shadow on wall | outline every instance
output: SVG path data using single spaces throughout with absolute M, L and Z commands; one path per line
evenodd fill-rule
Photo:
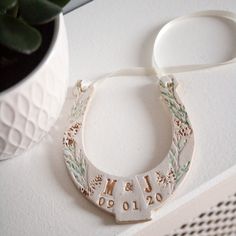
M 63 12 L 65 14 L 66 14 L 71 11 L 72 11 L 77 8 L 82 6 L 94 0 L 70 0 L 70 2 L 64 7 Z

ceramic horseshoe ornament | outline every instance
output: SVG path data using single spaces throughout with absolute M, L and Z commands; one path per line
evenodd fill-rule
M 190 122 L 187 110 L 181 102 L 176 93 L 177 82 L 174 77 L 174 73 L 206 68 L 234 62 L 234 60 L 215 65 L 190 65 L 166 68 L 159 68 L 155 56 L 153 58 L 153 68 L 136 68 L 119 71 L 109 75 L 86 86 L 83 85 L 83 81 L 78 81 L 75 89 L 76 97 L 74 105 L 72 109 L 69 125 L 64 135 L 63 142 L 65 163 L 74 182 L 84 196 L 100 208 L 114 215 L 117 222 L 133 222 L 150 220 L 152 210 L 158 209 L 168 198 L 175 190 L 183 180 L 190 167 L 194 145 L 194 130 Z M 160 89 L 163 105 L 167 107 L 171 116 L 172 128 L 172 143 L 170 149 L 161 163 L 150 170 L 144 173 L 126 177 L 120 177 L 108 174 L 98 169 L 89 159 L 84 150 L 83 139 L 83 131 L 86 115 L 92 95 L 98 84 L 105 79 L 116 76 L 138 75 L 157 76 L 157 89 Z M 206 11 L 195 13 L 191 15 L 175 19 L 164 26 L 159 33 L 154 44 L 155 48 L 161 34 L 167 31 L 171 27 L 181 21 L 191 17 L 196 17 L 209 16 L 225 18 L 235 21 L 236 17 L 233 13 L 222 11 Z

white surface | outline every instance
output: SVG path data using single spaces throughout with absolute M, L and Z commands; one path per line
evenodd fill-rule
M 116 235 L 120 234 L 127 235 L 136 232 L 151 223 L 129 225 L 116 225 L 113 218 L 95 207 L 78 193 L 68 175 L 63 161 L 61 149 L 61 139 L 66 123 L 68 106 L 62 114 L 58 122 L 45 140 L 22 157 L 0 163 L 0 235 Z M 183 1 L 166 0 L 160 1 L 146 1 L 136 0 L 126 1 L 116 0 L 104 1 L 100 0 L 91 3 L 73 12 L 66 16 L 66 23 L 69 37 L 71 65 L 71 85 L 78 79 L 92 79 L 104 73 L 126 67 L 135 66 L 151 66 L 152 45 L 157 32 L 164 23 L 178 16 L 205 9 L 223 9 L 236 11 L 236 1 L 199 1 L 195 0 Z M 104 84 L 105 95 L 99 89 L 88 116 L 85 143 L 87 152 L 91 159 L 101 165 L 104 170 L 126 174 L 149 168 L 149 161 L 157 161 L 155 156 L 163 150 L 156 149 L 155 144 L 161 142 L 163 137 L 163 144 L 167 144 L 170 133 L 170 128 L 160 109 L 159 101 L 153 93 L 152 80 L 144 80 L 137 78 L 136 83 L 132 78 L 122 81 L 109 81 Z M 160 218 L 169 212 L 172 207 L 186 202 L 190 195 L 201 185 L 236 164 L 235 154 L 236 126 L 236 96 L 235 92 L 236 82 L 235 64 L 219 68 L 180 75 L 176 76 L 180 83 L 179 94 L 189 113 L 195 133 L 195 162 L 186 180 L 171 202 L 154 214 L 154 218 Z M 220 60 L 230 56 L 230 52 L 236 52 L 232 45 L 224 42 L 231 42 L 231 30 L 221 24 L 213 29 L 220 27 L 223 32 L 215 39 L 205 46 L 204 52 L 196 49 L 193 56 L 196 60 L 215 59 Z M 163 64 L 171 58 L 173 63 L 186 58 L 188 50 L 173 54 L 171 50 L 167 52 Z M 213 43 L 219 47 L 230 47 L 229 53 L 219 50 L 206 51 Z M 187 45 L 179 41 L 179 48 L 188 49 Z M 110 161 L 106 165 L 100 164 L 106 159 Z M 71 99 L 66 104 L 71 106 Z M 210 27 L 207 23 L 203 27 Z M 169 38 L 166 43 L 171 42 Z
M 187 202 L 183 197 L 181 204 L 170 204 L 165 210 L 165 215 L 160 217 L 156 213 L 156 220 L 148 224 L 148 227 L 143 227 L 139 230 L 137 227 L 134 231 L 138 232 L 134 235 L 146 235 L 150 236 L 154 235 L 163 236 L 171 235 L 175 233 L 183 224 L 191 225 L 193 220 L 197 218 L 201 214 L 208 210 L 212 211 L 212 207 L 223 201 L 229 201 L 228 197 L 235 194 L 235 188 L 231 187 L 236 185 L 236 165 L 229 169 L 222 174 L 207 182 L 200 187 L 188 194 L 188 198 Z M 202 236 L 219 235 L 223 235 L 216 232 L 212 233 L 214 230 L 215 226 L 220 228 L 221 224 L 227 224 L 226 211 L 222 211 L 219 213 L 211 217 L 216 217 L 222 221 L 219 224 L 213 220 L 211 225 L 209 221 L 211 220 L 209 215 L 207 215 L 202 219 L 201 217 L 201 223 L 203 220 L 203 225 L 200 226 L 206 230 L 209 228 L 213 229 L 209 232 L 203 231 L 200 235 L 196 233 L 192 235 Z M 229 230 L 229 228 L 222 228 L 219 230 Z M 235 216 L 235 212 L 231 211 L 229 212 Z M 187 227 L 181 230 L 183 234 Z M 235 219 L 228 218 L 233 222 L 235 222 Z M 192 232 L 193 227 L 189 228 Z M 186 232 L 187 236 L 191 234 Z M 179 216 L 181 211 L 181 217 Z M 235 234 L 231 234 L 232 236 Z

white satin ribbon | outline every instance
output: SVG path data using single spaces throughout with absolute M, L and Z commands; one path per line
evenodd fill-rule
M 177 18 L 169 22 L 163 26 L 157 35 L 154 43 L 152 60 L 153 66 L 155 69 L 158 75 L 172 74 L 198 70 L 210 68 L 224 65 L 234 63 L 236 62 L 236 57 L 233 58 L 227 61 L 222 62 L 220 63 L 206 64 L 202 64 L 196 65 L 198 64 L 190 65 L 182 65 L 169 67 L 165 67 L 161 68 L 158 63 L 157 56 L 155 53 L 156 49 L 159 44 L 161 37 L 178 23 L 191 18 L 202 17 L 215 17 L 230 20 L 234 22 L 236 25 L 236 14 L 228 11 L 207 10 L 209 11 L 201 11 Z
M 160 67 L 157 59 L 157 55 L 154 53 L 158 45 L 159 45 L 160 39 L 163 35 L 177 24 L 182 21 L 192 18 L 201 17 L 215 17 L 230 20 L 236 24 L 236 14 L 228 11 L 209 10 L 207 11 L 201 11 L 177 18 L 169 22 L 163 26 L 157 35 L 154 44 L 153 48 L 152 63 L 152 67 L 148 68 L 142 67 L 136 67 L 124 69 L 117 71 L 113 73 L 110 73 L 97 80 L 93 82 L 93 86 L 97 85 L 105 79 L 112 77 L 119 76 L 133 76 L 137 75 L 154 76 L 154 75 L 160 77 L 164 75 L 171 74 L 193 71 L 210 68 L 224 65 L 234 63 L 236 62 L 236 56 L 230 60 L 219 63 L 207 64 L 181 65 L 177 66 L 165 67 Z

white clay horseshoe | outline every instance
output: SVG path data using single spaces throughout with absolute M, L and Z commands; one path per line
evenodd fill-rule
M 193 133 L 186 110 L 178 98 L 175 92 L 176 82 L 172 76 L 163 76 L 158 83 L 163 101 L 168 107 L 172 117 L 172 144 L 168 153 L 162 162 L 151 170 L 147 172 L 127 177 L 120 177 L 111 175 L 98 169 L 90 162 L 85 153 L 84 149 L 82 136 L 84 120 L 89 102 L 96 83 L 91 84 L 88 88 L 81 88 L 81 81 L 78 85 L 78 97 L 72 110 L 71 122 L 64 136 L 64 155 L 67 167 L 76 185 L 86 197 L 99 207 L 115 215 L 117 221 L 141 221 L 151 219 L 151 210 L 159 207 L 175 189 L 182 179 L 188 170 L 191 161 L 193 148 Z M 141 69 L 136 69 L 136 74 L 142 72 Z M 115 75 L 121 75 L 120 72 Z
M 78 81 L 76 88 L 76 100 L 72 110 L 71 118 L 69 126 L 63 137 L 65 163 L 74 182 L 86 198 L 87 198 L 100 208 L 115 215 L 117 222 L 130 222 L 151 220 L 151 211 L 160 207 L 173 192 L 183 180 L 189 168 L 191 162 L 194 144 L 193 130 L 188 115 L 184 106 L 181 102 L 176 93 L 177 82 L 172 74 L 180 72 L 207 68 L 234 62 L 235 59 L 215 65 L 190 65 L 166 68 L 159 68 L 155 56 L 153 56 L 153 60 L 154 68 L 136 68 L 119 71 L 113 74 L 108 75 L 104 79 L 116 76 L 129 75 L 138 75 L 157 76 L 159 80 L 157 84 L 161 92 L 161 97 L 165 106 L 167 107 L 171 115 L 172 129 L 172 144 L 166 156 L 160 164 L 152 169 L 144 173 L 125 177 L 120 177 L 108 174 L 100 170 L 90 162 L 84 150 L 83 139 L 83 128 L 88 107 L 93 91 L 98 83 L 102 81 L 101 79 L 87 86 L 83 86 L 83 81 Z M 156 47 L 159 36 L 175 23 L 190 17 L 210 16 L 227 18 L 235 21 L 236 17 L 233 13 L 222 11 L 206 11 L 175 19 L 164 26 L 158 35 L 154 47 Z

